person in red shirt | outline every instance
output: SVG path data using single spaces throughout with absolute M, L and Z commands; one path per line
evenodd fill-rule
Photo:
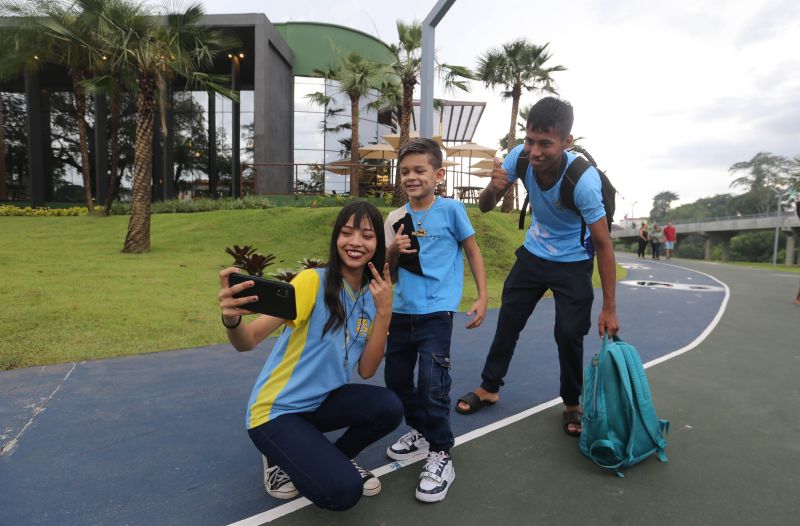
M 666 240 L 664 244 L 666 259 L 670 259 L 673 251 L 676 239 L 676 230 L 672 223 L 668 222 L 667 226 L 663 230 L 663 234 Z

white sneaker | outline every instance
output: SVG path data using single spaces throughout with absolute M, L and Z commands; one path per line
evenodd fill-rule
M 419 458 L 427 454 L 429 450 L 429 442 L 417 431 L 413 429 L 404 435 L 395 443 L 388 448 L 386 452 L 387 456 L 394 460 L 406 460 Z
M 445 498 L 455 478 L 455 474 L 451 457 L 447 452 L 432 452 L 428 454 L 427 460 L 420 476 L 420 481 L 415 494 L 417 499 L 424 502 L 439 502 Z
M 277 465 L 270 467 L 266 457 L 262 455 L 263 465 L 263 480 L 266 491 L 272 497 L 283 500 L 291 499 L 297 496 L 299 492 L 296 488 L 287 474 L 280 468 Z
M 359 473 L 362 479 L 363 487 L 362 496 L 374 496 L 380 493 L 381 489 L 381 484 L 378 478 L 371 472 L 363 468 L 353 459 L 350 461 Z

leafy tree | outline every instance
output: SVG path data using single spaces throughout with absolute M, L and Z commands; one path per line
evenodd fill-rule
M 193 4 L 179 12 L 167 6 L 163 9 L 164 22 L 148 16 L 144 10 L 139 10 L 124 20 L 109 20 L 100 35 L 103 53 L 107 56 L 112 68 L 122 71 L 134 71 L 136 76 L 133 88 L 136 94 L 136 132 L 131 214 L 123 252 L 141 253 L 150 250 L 150 204 L 151 198 L 154 116 L 156 104 L 161 108 L 162 130 L 166 133 L 167 126 L 164 118 L 170 81 L 178 78 L 185 79 L 188 86 L 211 89 L 235 98 L 235 94 L 222 85 L 222 77 L 202 72 L 212 66 L 214 58 L 222 51 L 236 44 L 219 31 L 198 26 L 204 12 L 199 4 Z
M 786 158 L 767 152 L 759 152 L 750 160 L 733 164 L 729 170 L 732 175 L 741 172 L 746 172 L 729 183 L 731 187 L 742 187 L 747 189 L 747 193 L 751 195 L 756 206 L 758 213 L 768 213 L 775 198 L 775 193 L 780 193 L 789 187 L 792 181 L 793 162 Z
M 417 21 L 408 23 L 398 20 L 396 24 L 398 35 L 398 43 L 390 46 L 395 56 L 395 60 L 392 66 L 394 73 L 399 77 L 402 88 L 402 100 L 400 116 L 399 137 L 399 146 L 402 147 L 409 139 L 414 90 L 419 81 L 421 72 L 422 32 L 421 24 Z M 467 81 L 473 77 L 472 71 L 463 66 L 440 63 L 436 60 L 440 78 L 444 83 L 446 90 L 456 90 L 469 91 Z M 397 178 L 393 195 L 393 204 L 398 206 L 406 201 L 407 197 Z
M 519 110 L 519 105 L 523 90 L 553 93 L 557 93 L 551 74 L 567 69 L 562 66 L 546 67 L 546 63 L 551 59 L 551 55 L 547 50 L 548 44 L 540 46 L 530 43 L 525 39 L 518 39 L 503 45 L 498 49 L 491 49 L 478 58 L 476 77 L 488 87 L 504 86 L 502 97 L 512 101 L 510 126 L 507 141 L 508 146 L 515 144 L 516 134 L 516 120 Z M 507 212 L 513 210 L 515 197 L 513 185 L 504 197 L 500 211 Z
M 351 140 L 350 159 L 352 166 L 350 181 L 350 194 L 357 198 L 359 194 L 359 179 L 357 165 L 359 159 L 358 148 L 360 147 L 359 136 L 360 103 L 362 98 L 366 97 L 370 90 L 385 83 L 390 72 L 386 66 L 366 59 L 354 52 L 341 56 L 335 67 L 314 70 L 315 74 L 324 78 L 338 81 L 337 89 L 349 98 L 351 113 Z M 320 93 L 309 95 L 310 100 L 327 107 L 331 100 L 330 97 Z
M 5 0 L 0 8 L 2 12 L 17 17 L 19 24 L 4 38 L 12 40 L 3 47 L 10 50 L 0 65 L 1 76 L 9 76 L 14 70 L 18 73 L 27 68 L 38 68 L 39 64 L 48 63 L 59 64 L 66 68 L 72 85 L 80 143 L 81 170 L 87 208 L 92 212 L 94 203 L 92 198 L 88 131 L 86 119 L 86 89 L 85 82 L 90 76 L 99 59 L 96 35 L 91 26 L 95 13 L 85 9 L 94 9 L 104 4 L 102 0 L 80 0 L 73 4 L 49 0 L 29 0 L 22 2 L 14 0 Z
M 4 117 L 5 109 L 5 104 L 1 91 L 0 93 L 0 200 L 8 199 L 8 191 L 6 177 L 6 166 L 5 129 L 5 121 Z
M 680 198 L 676 193 L 669 191 L 664 191 L 655 195 L 653 199 L 653 207 L 650 212 L 650 218 L 657 223 L 663 223 L 669 214 L 672 202 Z

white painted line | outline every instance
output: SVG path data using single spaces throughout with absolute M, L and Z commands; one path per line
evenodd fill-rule
M 455 447 L 460 445 L 557 405 L 561 404 L 561 398 L 556 398 L 464 434 L 455 438 Z M 690 343 L 682 348 L 648 362 L 643 366 L 647 368 L 656 365 L 686 352 L 698 346 L 703 340 L 707 338 L 719 322 L 726 308 L 730 295 L 730 290 L 728 286 L 716 278 L 697 270 L 672 265 L 683 269 L 701 274 L 719 283 L 725 290 L 725 296 L 717 313 L 712 321 L 700 335 Z M 305 498 L 300 498 L 229 525 L 230 526 L 259 526 L 267 523 L 310 505 L 310 501 Z M 378 477 L 414 463 L 419 462 L 421 458 L 413 460 L 393 462 L 371 471 Z
M 4 444 L 0 448 L 0 456 L 6 456 L 11 455 L 21 437 L 32 424 L 38 415 L 43 411 L 48 403 L 60 389 L 78 365 L 78 363 L 74 363 L 72 367 L 65 376 L 48 397 L 35 407 L 28 421 L 14 438 Z

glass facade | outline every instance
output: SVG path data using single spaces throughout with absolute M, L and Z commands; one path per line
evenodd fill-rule
M 346 94 L 340 92 L 338 82 L 310 77 L 295 77 L 294 101 L 295 109 L 295 140 L 294 161 L 297 165 L 297 175 L 298 187 L 310 184 L 318 166 L 338 161 L 346 161 L 350 159 L 351 115 L 350 100 Z M 381 136 L 392 133 L 392 127 L 384 122 L 389 119 L 383 119 L 376 110 L 367 106 L 378 99 L 379 93 L 374 89 L 367 97 L 362 98 L 360 105 L 359 134 L 359 141 L 362 146 L 379 142 Z M 349 174 L 324 171 L 324 192 L 343 193 L 349 191 Z M 330 98 L 327 108 L 309 101 L 309 95 L 320 93 Z

